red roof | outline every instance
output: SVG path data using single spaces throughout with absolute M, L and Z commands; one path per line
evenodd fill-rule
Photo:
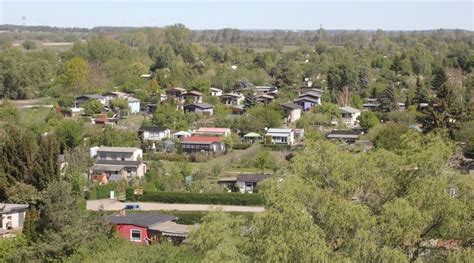
M 184 138 L 182 142 L 185 143 L 207 143 L 222 142 L 223 140 L 223 138 L 219 137 L 214 137 L 196 136 L 192 136 Z

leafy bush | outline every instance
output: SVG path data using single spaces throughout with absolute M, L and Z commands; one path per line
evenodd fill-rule
M 240 143 L 238 144 L 234 144 L 232 148 L 235 150 L 244 150 L 250 147 L 252 145 L 248 143 Z
M 110 101 L 110 105 L 112 109 L 119 108 L 117 109 L 123 110 L 127 110 L 129 109 L 128 102 L 126 99 L 114 99 Z
M 257 194 L 226 193 L 199 193 L 177 192 L 146 192 L 141 196 L 135 196 L 132 201 L 153 202 L 172 203 L 195 204 L 216 204 L 223 205 L 263 205 L 263 199 L 261 195 Z
M 209 161 L 212 157 L 213 155 L 208 154 L 204 153 L 194 153 L 190 155 L 189 160 L 192 162 L 205 162 Z
M 88 100 L 83 106 L 84 110 L 86 115 L 91 116 L 95 114 L 98 114 L 102 112 L 103 106 L 99 101 L 95 100 Z
M 150 153 L 146 155 L 147 157 L 147 159 L 154 160 L 159 161 L 157 160 L 162 160 L 174 162 L 185 162 L 189 161 L 189 157 L 188 156 L 175 153 L 155 152 L 157 153 Z
M 102 185 L 96 185 L 90 188 L 87 197 L 89 200 L 100 199 L 106 199 L 110 197 L 110 191 L 115 191 L 116 189 L 116 184 L 114 183 L 108 183 L 110 184 Z M 133 189 L 132 192 L 133 194 Z
M 291 148 L 291 146 L 286 144 L 265 144 L 264 147 L 273 151 L 279 151 L 290 150 Z

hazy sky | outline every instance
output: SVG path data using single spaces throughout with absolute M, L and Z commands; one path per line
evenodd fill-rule
M 217 29 L 221 28 L 258 29 L 317 29 L 321 23 L 325 29 L 373 29 L 396 30 L 414 30 L 443 28 L 450 29 L 459 28 L 463 29 L 474 30 L 473 1 L 432 1 L 420 0 L 416 1 L 398 0 L 389 2 L 380 0 L 326 1 L 311 0 L 303 1 L 270 1 L 266 0 L 248 1 L 223 0 L 219 1 L 181 0 L 176 1 L 144 0 L 133 1 L 91 0 L 82 1 L 34 0 L 0 0 L 0 24 L 22 24 L 22 16 L 26 16 L 26 25 L 43 25 L 67 27 L 122 26 L 163 26 L 181 22 L 191 29 Z

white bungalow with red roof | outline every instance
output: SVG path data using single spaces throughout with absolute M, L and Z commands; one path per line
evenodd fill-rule
M 194 135 L 207 136 L 216 136 L 227 137 L 231 135 L 231 130 L 228 128 L 224 128 L 206 127 L 201 127 L 193 133 Z
M 183 152 L 190 153 L 199 153 L 199 152 L 219 154 L 225 152 L 225 145 L 223 142 L 223 137 L 198 136 L 191 136 L 183 139 L 181 143 L 181 147 Z

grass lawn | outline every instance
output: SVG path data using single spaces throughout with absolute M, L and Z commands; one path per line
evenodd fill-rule
M 119 126 L 138 130 L 141 126 L 145 118 L 143 114 L 130 114 L 128 118 L 122 119 L 119 122 Z
M 40 107 L 42 108 L 19 108 L 18 111 L 19 116 L 18 117 L 16 121 L 17 121 L 19 125 L 24 126 L 32 126 L 36 125 L 43 124 L 50 111 L 55 109 L 48 108 L 44 108 Z M 2 121 L 0 121 L 0 127 L 4 127 L 7 123 L 8 122 Z
M 254 168 L 230 168 L 232 164 L 238 162 L 242 159 L 255 154 L 255 152 L 261 150 L 261 145 L 255 145 L 245 150 L 234 150 L 227 154 L 219 156 L 210 160 L 206 162 L 191 162 L 187 163 L 190 168 L 192 173 L 201 172 L 207 174 L 211 180 L 215 180 L 216 176 L 213 170 L 219 168 L 215 170 L 220 170 L 220 175 L 225 174 L 230 171 L 231 172 L 237 172 L 241 171 L 252 172 L 259 172 Z M 180 165 L 182 162 L 177 162 L 161 161 L 166 171 L 169 172 L 172 170 L 174 165 Z
M 54 112 L 54 108 L 27 108 L 23 109 L 18 109 L 19 115 L 19 121 L 21 124 L 28 125 L 35 125 L 44 123 L 45 120 L 47 116 L 53 109 Z

